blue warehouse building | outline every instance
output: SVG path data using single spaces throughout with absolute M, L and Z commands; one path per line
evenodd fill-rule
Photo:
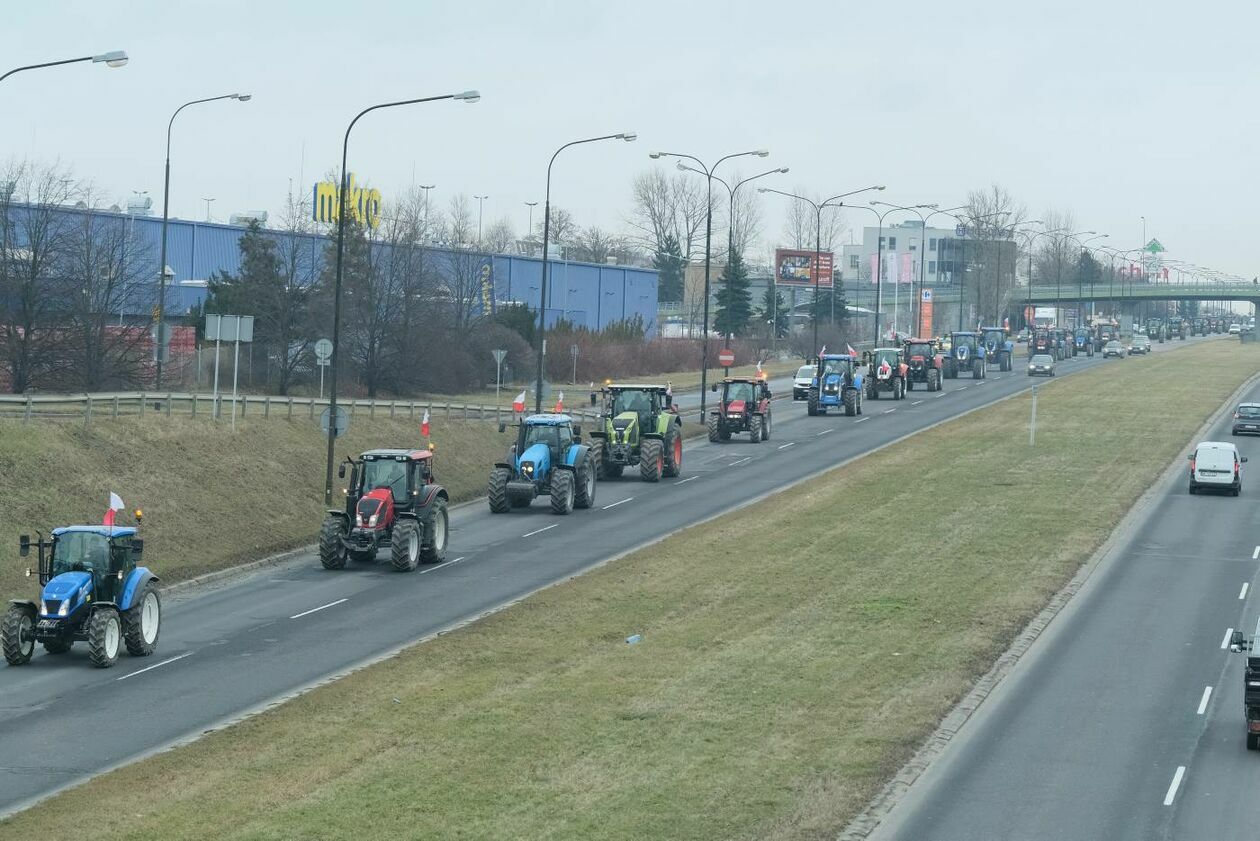
M 650 335 L 656 334 L 658 272 L 654 269 L 548 259 L 550 267 L 545 319 L 549 325 L 562 318 L 595 331 L 617 321 L 640 316 Z M 173 322 L 204 301 L 208 293 L 205 283 L 220 271 L 236 274 L 240 267 L 239 241 L 247 228 L 243 225 L 173 219 L 168 222 L 166 262 L 168 277 L 166 312 Z M 533 257 L 460 251 L 421 245 L 417 248 L 438 267 L 451 263 L 452 255 L 476 255 L 490 271 L 483 273 L 483 299 L 493 307 L 509 303 L 522 303 L 537 311 L 540 305 L 542 261 Z M 113 211 L 66 207 L 55 212 L 70 215 L 95 214 L 125 225 L 135 253 L 153 261 L 156 280 L 162 219 Z M 264 230 L 278 239 L 292 239 L 303 254 L 303 272 L 312 284 L 322 275 L 326 235 Z M 16 202 L 12 210 L 21 212 Z

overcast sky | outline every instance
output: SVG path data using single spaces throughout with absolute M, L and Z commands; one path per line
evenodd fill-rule
M 765 166 L 791 166 L 775 187 L 832 194 L 880 182 L 890 202 L 959 204 L 970 189 L 997 183 L 1012 191 L 1036 217 L 1047 207 L 1071 209 L 1082 227 L 1109 233 L 1117 248 L 1139 245 L 1142 215 L 1172 256 L 1249 277 L 1256 275 L 1256 140 L 1260 126 L 1260 64 L 1256 59 L 1260 5 L 1255 0 L 1025 3 L 960 0 L 715 2 L 373 1 L 45 2 L 4 6 L 2 68 L 124 48 L 132 62 L 119 70 L 84 64 L 18 74 L 0 83 L 0 157 L 62 162 L 120 204 L 134 190 L 148 190 L 160 212 L 165 122 L 182 101 L 237 91 L 253 93 L 252 103 L 218 102 L 185 110 L 175 128 L 171 206 L 174 217 L 204 218 L 206 196 L 218 220 L 235 211 L 278 208 L 291 182 L 300 193 L 338 163 L 345 124 L 360 109 L 373 103 L 475 88 L 484 96 L 479 105 L 437 103 L 373 114 L 360 122 L 351 141 L 350 169 L 389 197 L 412 182 L 437 184 L 433 199 L 445 203 L 453 193 L 488 194 L 486 222 L 508 214 L 524 230 L 527 201 L 542 199 L 547 158 L 570 139 L 633 129 L 639 142 L 595 144 L 566 152 L 555 168 L 552 199 L 583 223 L 621 229 L 630 210 L 629 181 L 658 147 L 708 158 L 764 145 L 772 153 Z M 782 228 L 782 204 L 766 195 L 763 240 L 771 244 Z M 858 229 L 868 220 L 854 213 L 847 224 Z

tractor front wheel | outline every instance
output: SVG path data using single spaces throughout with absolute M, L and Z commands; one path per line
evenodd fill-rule
M 391 563 L 394 569 L 401 572 L 415 571 L 420 560 L 422 537 L 419 521 L 407 518 L 399 520 L 394 527 L 391 542 Z
M 114 608 L 102 607 L 94 611 L 88 622 L 88 642 L 89 658 L 93 666 L 100 668 L 112 667 L 118 659 L 122 638 L 121 625 L 118 612 Z
M 644 439 L 641 443 L 639 463 L 641 479 L 648 482 L 659 482 L 663 473 L 663 442 L 658 439 Z M 729 432 L 724 437 L 729 440 Z
M 706 428 L 709 441 L 715 443 L 720 441 L 720 417 L 715 413 L 709 415 L 706 421 Z M 814 414 L 811 410 L 810 414 Z
M 556 469 L 553 473 L 550 484 L 550 501 L 552 513 L 564 515 L 569 514 L 574 508 L 574 472 Z
M 139 657 L 152 655 L 160 633 L 161 607 L 159 594 L 151 584 L 146 584 L 132 608 L 122 615 L 123 634 L 126 647 L 130 655 Z
M 811 388 L 808 393 L 807 404 L 807 416 L 815 416 L 818 414 L 819 402 L 819 393 L 817 389 Z
M 762 441 L 770 441 L 772 424 L 771 421 L 772 420 L 770 411 L 768 410 L 763 419 Z
M 503 468 L 496 468 L 491 471 L 488 486 L 488 500 L 489 508 L 492 513 L 507 513 L 511 507 L 507 494 L 506 487 L 511 476 L 510 470 Z
M 35 639 L 34 633 L 35 617 L 34 609 L 25 605 L 10 604 L 0 624 L 0 647 L 7 663 L 12 666 L 23 665 L 29 662 L 33 655 Z
M 448 546 L 449 524 L 448 502 L 444 499 L 437 496 L 426 508 L 426 512 L 423 516 L 424 537 L 420 550 L 420 563 L 425 564 L 434 564 L 445 560 Z
M 977 380 L 982 379 L 984 375 L 984 366 L 985 364 L 983 360 L 975 360 L 972 364 L 972 379 Z
M 858 412 L 858 400 L 859 394 L 857 389 L 846 389 L 843 396 L 843 400 L 844 412 L 846 416 L 855 416 Z
M 346 529 L 342 518 L 335 516 L 327 516 L 324 521 L 320 530 L 319 543 L 319 554 L 321 563 L 324 568 L 329 570 L 342 569 L 346 565 L 347 551 L 342 541 L 346 534 Z
M 939 370 L 934 368 L 928 371 L 927 378 L 927 383 L 928 391 L 934 392 L 936 391 L 940 391 L 942 386 L 940 372 Z
M 761 443 L 763 439 L 763 418 L 759 415 L 753 415 L 750 419 L 749 427 L 750 433 L 750 441 L 753 443 Z
M 596 471 L 594 462 L 588 454 L 576 471 L 576 480 L 574 504 L 576 508 L 587 509 L 593 507 L 596 495 Z
M 665 454 L 664 476 L 672 478 L 680 475 L 683 459 L 682 434 L 675 426 L 672 430 L 672 437 L 667 437 L 666 441 Z

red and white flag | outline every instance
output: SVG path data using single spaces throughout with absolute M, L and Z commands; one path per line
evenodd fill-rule
M 846 343 L 847 353 L 851 356 L 857 356 L 858 352 L 850 345 Z
M 428 438 L 430 434 L 430 413 L 427 408 L 422 419 L 421 428 L 421 433 L 423 437 Z
M 514 398 L 512 406 L 514 412 L 523 412 L 525 408 L 526 391 L 524 389 Z
M 826 345 L 824 344 L 820 350 L 819 352 L 819 356 L 820 358 L 824 355 L 826 354 Z
M 104 517 L 104 525 L 113 527 L 115 521 L 116 512 L 125 508 L 123 501 L 115 492 L 110 492 L 109 507 Z
M 561 413 L 564 411 L 563 404 L 563 400 L 564 394 L 562 390 L 558 394 L 557 401 L 554 408 L 554 413 Z

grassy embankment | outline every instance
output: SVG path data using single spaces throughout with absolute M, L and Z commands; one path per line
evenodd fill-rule
M 16 837 L 73 835 L 91 813 L 94 838 L 332 838 L 831 838 L 901 764 L 1025 624 L 1094 550 L 1210 412 L 1260 365 L 1260 348 L 1214 343 L 1139 360 L 1126 360 L 1046 385 L 1040 392 L 1037 447 L 1027 447 L 1028 398 L 1020 397 L 928 432 L 758 504 L 756 511 L 731 514 L 531 597 L 521 604 L 200 741 L 102 777 L 0 825 Z M 1143 417 L 1140 436 L 1120 420 Z M 644 641 L 627 647 L 624 636 L 638 632 Z

